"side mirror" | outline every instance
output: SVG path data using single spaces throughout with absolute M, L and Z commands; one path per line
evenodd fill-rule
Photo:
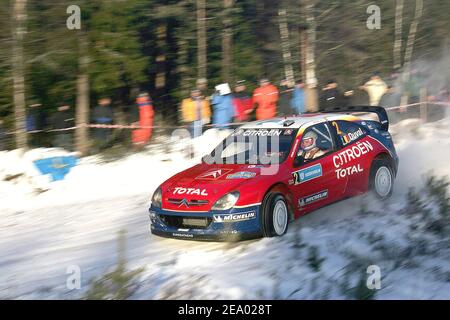
M 214 156 L 213 158 L 210 154 L 206 154 L 208 155 L 204 155 L 201 159 L 201 162 L 205 164 L 213 164 L 214 162 Z

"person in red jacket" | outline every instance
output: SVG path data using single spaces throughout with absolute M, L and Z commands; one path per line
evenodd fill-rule
M 260 82 L 260 87 L 254 90 L 253 99 L 253 103 L 257 104 L 256 115 L 256 120 L 261 120 L 270 119 L 276 116 L 277 103 L 278 99 L 278 91 L 276 87 L 270 83 L 268 79 L 262 79 Z
M 152 133 L 153 119 L 154 113 L 151 99 L 148 93 L 143 93 L 138 96 L 137 101 L 137 105 L 139 109 L 139 125 L 146 128 L 135 129 L 132 133 L 132 141 L 135 146 L 142 147 L 149 142 Z
M 245 80 L 241 80 L 236 83 L 235 90 L 233 97 L 233 102 L 235 109 L 235 121 L 239 122 L 243 122 L 251 120 L 250 118 L 250 114 L 253 110 L 253 101 L 251 96 L 246 90 Z

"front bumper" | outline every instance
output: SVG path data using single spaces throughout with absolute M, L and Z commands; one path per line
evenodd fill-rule
M 262 236 L 259 211 L 260 205 L 242 208 L 234 208 L 230 210 L 224 211 L 194 212 L 184 211 L 171 211 L 158 208 L 151 206 L 149 210 L 151 226 L 150 227 L 151 233 L 163 237 L 190 240 L 219 241 L 237 241 L 258 238 Z M 185 222 L 192 224 L 192 221 L 198 221 L 201 226 L 185 225 Z

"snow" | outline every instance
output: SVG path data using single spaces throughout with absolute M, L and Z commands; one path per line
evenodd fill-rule
M 432 169 L 437 176 L 450 175 L 450 119 L 438 122 L 422 125 L 413 120 L 405 120 L 393 126 L 394 138 L 401 162 L 395 191 L 390 202 L 381 203 L 367 195 L 346 200 L 321 209 L 294 222 L 285 236 L 280 238 L 268 238 L 236 243 L 211 243 L 166 239 L 150 235 L 149 229 L 148 208 L 151 194 L 162 181 L 174 174 L 198 162 L 200 155 L 215 147 L 227 132 L 210 131 L 193 142 L 197 157 L 187 161 L 183 156 L 187 141 L 175 137 L 155 144 L 143 151 L 112 162 L 106 162 L 97 156 L 83 158 L 63 181 L 45 184 L 49 191 L 37 192 L 41 187 L 35 174 L 30 167 L 30 160 L 55 150 L 34 150 L 24 154 L 18 151 L 0 153 L 0 298 L 19 299 L 76 299 L 85 296 L 90 281 L 112 270 L 117 262 L 117 235 L 120 230 L 126 230 L 126 256 L 129 269 L 144 268 L 138 279 L 138 290 L 132 295 L 133 299 L 338 299 L 357 298 L 344 287 L 354 287 L 362 276 L 367 277 L 366 268 L 373 263 L 381 268 L 381 289 L 375 292 L 375 299 L 450 299 L 450 238 L 440 235 L 411 233 L 409 219 L 402 211 L 406 204 L 405 196 L 410 186 L 420 189 L 425 175 Z M 81 289 L 70 290 L 66 285 L 68 268 L 75 265 L 81 268 Z M 317 248 L 319 258 L 324 258 L 319 271 L 313 270 L 308 260 L 310 248 Z M 4 181 L 5 173 L 26 173 L 20 178 Z

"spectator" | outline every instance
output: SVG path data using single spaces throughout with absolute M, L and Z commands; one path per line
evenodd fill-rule
M 281 116 L 289 116 L 294 114 L 294 113 L 291 107 L 291 103 L 293 94 L 293 90 L 289 85 L 287 80 L 283 79 L 280 83 L 280 89 L 278 105 L 278 115 Z
M 151 137 L 152 132 L 152 128 L 150 128 L 153 124 L 154 110 L 153 111 L 152 101 L 148 93 L 143 93 L 138 96 L 137 100 L 137 104 L 139 111 L 139 122 L 138 124 L 142 127 L 148 127 L 148 128 L 142 128 L 132 131 L 132 141 L 135 146 L 142 147 L 147 144 Z
M 206 97 L 208 96 L 208 83 L 207 79 L 203 78 L 201 78 L 196 80 L 196 89 L 200 90 L 201 94 L 201 96 Z
M 345 107 L 351 106 L 354 105 L 353 101 L 354 95 L 354 91 L 352 90 L 346 90 L 342 96 L 341 98 L 342 106 Z
M 334 108 L 342 106 L 343 102 L 342 101 L 342 97 L 338 89 L 337 90 L 338 85 L 336 81 L 334 80 L 329 80 L 326 85 L 323 89 L 321 99 L 321 106 L 322 110 L 327 111 L 334 109 Z
M 262 120 L 269 119 L 275 117 L 277 108 L 276 106 L 278 99 L 278 91 L 276 87 L 270 83 L 268 79 L 264 79 L 260 80 L 260 87 L 254 90 L 253 99 L 254 103 L 257 105 L 256 114 L 256 120 Z
M 386 89 L 386 92 L 382 97 L 379 102 L 379 105 L 385 107 L 394 107 L 400 105 L 401 96 L 399 92 L 397 91 L 395 87 L 388 86 Z
M 202 129 L 203 125 L 210 122 L 211 112 L 209 102 L 203 98 L 199 89 L 195 89 L 191 91 L 191 96 L 183 100 L 181 106 L 182 118 L 184 122 L 190 124 L 191 137 L 196 137 L 202 134 Z
M 45 115 L 42 109 L 42 105 L 39 103 L 34 103 L 29 106 L 27 111 L 26 120 L 26 132 L 31 133 L 29 140 L 30 145 L 34 147 L 38 147 L 42 146 L 42 142 L 43 137 L 42 132 L 36 132 L 39 131 L 43 131 L 46 125 L 45 122 Z
M 302 114 L 306 112 L 305 101 L 304 87 L 304 83 L 302 80 L 298 80 L 294 88 L 292 96 L 291 105 L 292 109 L 295 114 Z
M 3 127 L 3 119 L 0 119 L 0 151 L 5 150 L 6 150 L 6 131 Z
M 74 126 L 74 118 L 69 105 L 62 105 L 58 107 L 57 111 L 51 118 L 51 124 L 53 129 L 58 131 L 55 132 L 53 145 L 56 147 L 61 148 L 68 150 L 72 150 L 72 132 L 69 130 L 63 130 Z
M 111 105 L 111 98 L 102 98 L 98 101 L 98 105 L 94 108 L 93 113 L 92 119 L 93 123 L 98 124 L 109 125 L 113 124 L 113 113 Z M 109 140 L 110 136 L 112 132 L 112 129 L 102 128 L 96 128 L 94 132 L 95 139 L 99 142 L 101 146 L 105 146 L 105 145 Z
M 399 106 L 401 101 L 401 97 L 402 95 L 400 91 L 399 78 L 398 80 L 399 75 L 397 72 L 393 72 L 390 76 L 387 85 L 385 94 L 380 98 L 379 105 L 385 107 L 392 107 Z
M 380 77 L 378 72 L 375 72 L 371 77 L 369 81 L 368 81 L 362 86 L 359 88 L 367 92 L 369 96 L 369 103 L 371 106 L 375 106 L 379 105 L 379 103 L 383 95 L 388 91 L 388 87 L 386 83 Z
M 26 128 L 27 132 L 35 131 L 38 130 L 42 130 L 44 126 L 44 118 L 43 113 L 41 109 L 42 105 L 38 103 L 35 103 L 30 105 L 26 116 Z
M 253 103 L 252 99 L 250 95 L 246 90 L 245 80 L 241 80 L 236 83 L 235 90 L 233 97 L 233 102 L 235 109 L 235 117 L 236 121 L 241 122 L 250 121 L 250 115 L 253 110 Z
M 212 97 L 213 113 L 213 124 L 217 125 L 218 128 L 221 129 L 227 128 L 232 121 L 235 113 L 234 112 L 233 97 L 228 83 L 223 84 L 215 86 L 216 92 Z

